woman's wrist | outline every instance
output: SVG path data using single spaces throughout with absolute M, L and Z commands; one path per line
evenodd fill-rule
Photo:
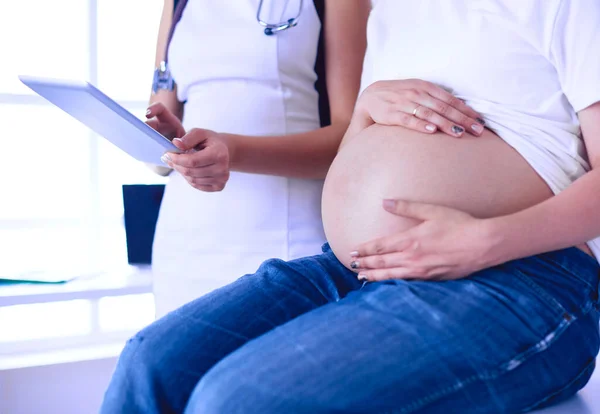
M 243 143 L 243 136 L 233 134 L 221 133 L 217 133 L 217 135 L 226 146 L 228 150 L 229 156 L 229 161 L 230 169 L 233 171 L 240 162 L 239 157 L 241 152 L 244 152 L 239 150 Z
M 494 266 L 516 259 L 518 255 L 513 251 L 516 246 L 512 246 L 507 235 L 509 230 L 508 223 L 503 217 L 494 217 L 496 218 L 483 219 L 480 221 L 482 233 L 482 242 L 483 250 L 481 258 L 483 266 L 482 268 L 488 268 Z
M 374 121 L 370 117 L 367 112 L 363 111 L 357 104 L 347 129 L 343 136 L 341 146 L 349 142 L 350 139 L 357 135 L 365 129 L 374 124 Z
M 368 119 L 364 118 L 360 119 L 355 119 L 353 118 L 346 132 L 345 137 L 348 136 L 346 137 L 350 138 L 356 135 L 357 135 L 365 129 L 374 123 L 375 122 L 368 122 Z
M 355 109 L 352 116 L 349 129 L 354 127 L 354 133 L 357 134 L 368 127 L 374 124 L 375 122 L 371 117 L 370 113 L 367 109 L 363 107 L 363 103 L 359 100 L 356 105 Z

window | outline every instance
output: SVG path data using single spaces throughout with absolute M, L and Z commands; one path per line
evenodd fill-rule
M 88 80 L 135 114 L 142 117 L 149 97 L 162 0 L 27 0 L 0 2 L 0 111 L 3 160 L 0 164 L 0 277 L 39 271 L 62 271 L 87 273 L 126 266 L 126 256 L 121 189 L 123 183 L 160 183 L 164 180 L 22 85 L 16 76 L 21 74 Z M 123 309 L 130 305 L 147 313 L 151 311 L 151 297 L 135 295 L 94 300 L 82 299 L 52 303 L 16 305 L 0 309 L 0 343 L 24 341 L 44 338 L 85 336 L 92 332 L 136 329 L 149 320 L 143 313 L 125 320 L 109 309 Z M 62 321 L 60 326 L 52 325 L 51 321 Z

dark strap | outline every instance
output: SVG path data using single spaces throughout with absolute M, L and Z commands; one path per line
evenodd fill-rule
M 320 123 L 321 127 L 327 126 L 331 124 L 329 103 L 326 80 L 325 55 L 325 43 L 324 39 L 325 27 L 325 0 L 314 0 L 314 5 L 321 23 L 321 30 L 319 40 L 316 60 L 314 69 L 317 76 L 317 79 L 315 83 L 315 88 L 318 93 L 319 97 L 318 103 L 319 107 Z
M 182 16 L 183 12 L 188 0 L 174 0 L 174 9 L 172 21 L 168 36 L 164 59 L 163 58 L 164 62 L 168 62 L 168 54 L 169 48 L 174 32 L 176 26 Z

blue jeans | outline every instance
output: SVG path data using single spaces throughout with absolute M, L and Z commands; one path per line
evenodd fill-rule
M 598 302 L 599 266 L 594 259 L 574 247 L 503 264 L 455 281 L 431 282 L 394 280 L 364 284 L 340 264 L 326 244 L 322 255 L 287 262 L 269 259 L 256 272 L 196 300 L 158 320 L 134 336 L 125 347 L 103 402 L 102 413 L 221 413 L 225 414 L 248 413 L 517 413 L 552 404 L 573 395 L 586 384 L 593 371 L 600 344 Z

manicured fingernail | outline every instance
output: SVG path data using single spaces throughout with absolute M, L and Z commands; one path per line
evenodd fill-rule
M 465 131 L 464 128 L 460 127 L 461 126 L 454 125 L 451 129 L 453 133 L 457 134 L 461 134 Z
M 395 208 L 394 207 L 396 202 L 393 200 L 384 200 L 383 203 L 384 208 L 389 209 Z
M 482 133 L 484 128 L 480 125 L 478 124 L 473 124 L 471 129 L 477 133 Z
M 353 261 L 350 264 L 350 266 L 352 269 L 356 269 L 360 267 L 360 263 L 357 261 Z
M 359 273 L 358 276 L 357 276 L 360 281 L 367 281 L 367 275 L 363 273 Z
M 168 154 L 164 154 L 161 158 L 161 161 L 166 164 L 167 164 L 172 161 L 169 155 Z
M 178 141 L 179 143 L 183 143 L 182 139 L 178 138 L 174 138 L 173 141 Z
M 357 251 L 352 251 L 351 253 L 350 251 L 350 256 L 353 257 L 357 257 L 359 256 L 359 252 Z
M 480 123 L 481 125 L 485 125 L 486 123 L 484 119 L 480 118 L 476 118 L 476 121 Z
M 429 124 L 425 126 L 425 128 L 427 131 L 434 132 L 436 129 L 437 128 L 433 125 Z
M 146 112 L 146 114 L 147 116 L 151 114 L 151 110 L 149 108 Z

